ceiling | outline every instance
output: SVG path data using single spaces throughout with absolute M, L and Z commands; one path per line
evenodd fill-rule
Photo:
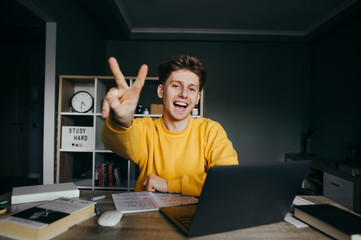
M 106 38 L 112 40 L 130 39 L 135 40 L 202 40 L 232 41 L 245 40 L 306 41 L 350 15 L 360 8 L 360 0 L 225 0 L 220 1 L 204 0 L 184 0 L 180 1 L 162 0 L 73 0 L 76 5 L 93 23 Z
M 24 43 L 28 44 L 41 43 L 44 41 L 45 35 L 45 30 L 44 23 L 41 19 L 36 16 L 21 4 L 14 0 L 0 0 L 0 43 L 5 43 L 8 45 L 15 45 L 19 43 Z
M 67 0 L 74 4 L 90 21 L 107 40 L 185 40 L 208 41 L 288 41 L 303 42 L 311 39 L 357 11 L 361 9 L 361 0 L 225 0 L 219 1 L 207 0 L 184 0 L 180 1 L 166 0 Z M 40 38 L 44 38 L 44 24 L 41 20 L 18 2 L 14 0 L 0 0 L 0 37 L 12 35 L 17 39 L 32 39 L 34 34 Z

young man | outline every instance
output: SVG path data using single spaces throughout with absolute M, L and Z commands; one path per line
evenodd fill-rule
M 191 118 L 191 112 L 200 99 L 200 95 L 206 80 L 206 74 L 203 64 L 198 58 L 187 55 L 179 55 L 165 61 L 159 68 L 159 83 L 157 91 L 158 97 L 163 99 L 163 117 L 155 119 L 148 117 L 134 119 L 134 114 L 148 69 L 147 65 L 142 65 L 140 69 L 136 80 L 132 86 L 128 87 L 123 75 L 120 70 L 117 61 L 113 58 L 109 59 L 110 68 L 115 78 L 118 87 L 110 90 L 107 94 L 103 104 L 102 115 L 106 120 L 102 130 L 102 139 L 106 147 L 123 157 L 132 161 L 139 166 L 140 172 L 135 191 L 154 191 L 174 193 L 179 193 L 186 195 L 199 196 L 209 168 L 215 165 L 229 165 L 238 164 L 237 154 L 220 124 L 207 118 Z

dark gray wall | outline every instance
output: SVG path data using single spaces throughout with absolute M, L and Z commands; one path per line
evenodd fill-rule
M 93 26 L 89 20 L 78 8 L 71 0 L 55 0 L 51 1 L 43 0 L 32 0 L 33 3 L 43 12 L 47 14 L 57 25 L 56 62 L 56 69 L 57 75 L 63 74 L 70 75 L 104 75 L 105 54 L 106 42 L 104 38 L 97 29 Z
M 140 65 L 144 63 L 148 64 L 150 68 L 148 76 L 157 76 L 157 67 L 164 59 L 177 54 L 189 53 L 199 57 L 203 60 L 207 68 L 207 82 L 205 90 L 205 116 L 221 123 L 227 132 L 239 156 L 239 162 L 252 161 L 283 161 L 285 152 L 300 152 L 300 133 L 307 131 L 310 125 L 309 119 L 310 103 L 310 84 L 309 51 L 308 46 L 303 44 L 271 43 L 262 43 L 200 42 L 121 41 L 109 41 L 107 45 L 107 57 L 114 56 L 118 59 L 121 69 L 125 75 L 136 75 Z M 106 74 L 110 74 L 109 69 Z
M 311 139 L 311 148 L 313 153 L 323 156 L 329 161 L 339 162 L 346 159 L 347 144 L 350 142 L 361 144 L 361 29 L 361 14 L 360 10 L 357 14 L 341 23 L 326 34 L 314 40 L 311 45 L 312 67 L 312 116 L 311 121 L 314 134 Z
M 27 163 L 25 167 L 29 166 L 24 175 L 27 176 L 42 175 L 43 130 L 44 106 L 43 102 L 44 98 L 43 94 L 45 65 L 45 21 L 50 20 L 57 23 L 56 54 L 56 81 L 58 81 L 58 74 L 101 75 L 105 74 L 105 56 L 106 42 L 103 37 L 71 0 L 57 0 L 53 1 L 41 0 L 25 1 L 26 7 L 18 3 L 14 7 L 20 8 L 14 13 L 34 15 L 35 20 L 26 22 L 26 17 L 18 16 L 18 14 L 14 14 L 13 19 L 15 23 L 24 19 L 19 25 L 24 27 L 19 30 L 14 32 L 14 36 L 6 36 L 1 41 L 7 41 L 16 47 L 16 50 L 11 49 L 6 45 L 7 51 L 12 51 L 14 55 L 18 52 L 25 54 L 29 53 L 31 59 L 29 62 L 30 75 L 29 80 L 29 96 L 28 103 L 29 105 L 26 124 L 30 130 L 27 139 Z M 57 89 L 54 98 L 57 99 Z M 52 89 L 45 89 L 45 91 L 52 91 Z M 44 27 L 39 27 L 42 23 Z M 42 34 L 37 33 L 34 31 L 38 31 Z M 35 43 L 36 48 L 32 47 Z M 11 18 L 7 21 L 11 22 Z M 52 114 L 56 114 L 55 110 Z

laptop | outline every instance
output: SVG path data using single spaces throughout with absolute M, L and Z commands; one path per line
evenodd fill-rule
M 214 166 L 209 169 L 198 203 L 194 205 L 186 205 L 160 208 L 160 211 L 183 232 L 186 236 L 191 237 L 206 235 L 267 224 L 283 221 L 285 216 L 290 208 L 295 196 L 300 188 L 308 170 L 311 165 L 311 161 L 298 161 L 294 162 L 269 163 L 246 165 Z

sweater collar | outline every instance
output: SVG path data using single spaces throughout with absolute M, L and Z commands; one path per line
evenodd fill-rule
M 179 132 L 172 132 L 168 130 L 165 126 L 163 121 L 163 117 L 162 116 L 159 120 L 159 121 L 162 131 L 169 135 L 174 136 L 180 136 L 185 134 L 189 132 L 192 127 L 194 123 L 194 118 L 192 117 L 191 116 L 187 127 L 183 131 Z

